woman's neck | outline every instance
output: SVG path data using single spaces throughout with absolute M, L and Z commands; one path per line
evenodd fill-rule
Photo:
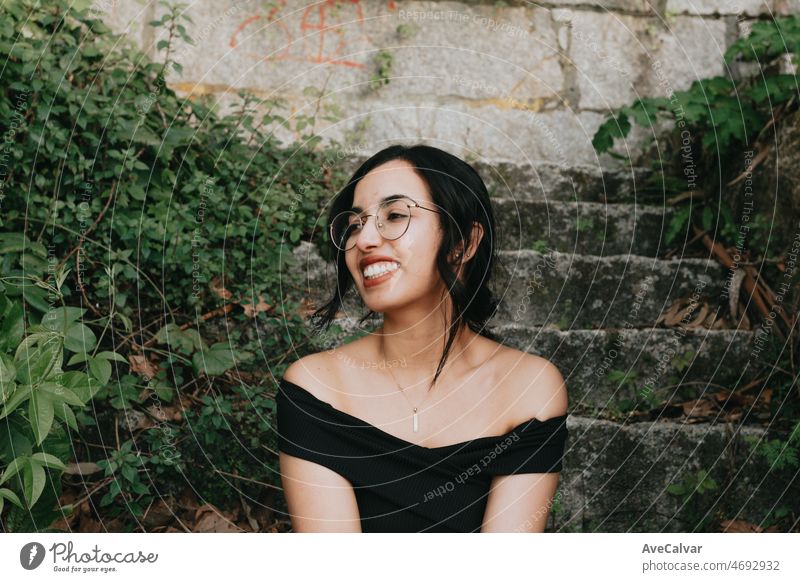
M 392 372 L 397 379 L 405 379 L 407 384 L 430 385 L 437 370 L 445 346 L 447 329 L 444 325 L 434 325 L 434 318 L 428 318 L 430 323 L 421 322 L 408 326 L 401 326 L 385 318 L 382 326 L 375 331 L 378 360 L 385 366 L 392 365 Z M 472 359 L 468 357 L 475 334 L 466 325 L 461 328 L 452 345 L 446 362 L 439 377 L 440 378 L 447 372 L 451 375 L 464 368 L 464 364 Z

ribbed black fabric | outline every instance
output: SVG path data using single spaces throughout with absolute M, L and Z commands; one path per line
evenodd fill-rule
M 414 444 L 390 434 L 319 399 L 300 386 L 282 378 L 276 395 L 278 446 L 281 451 L 325 466 L 346 478 L 353 486 L 359 509 L 363 532 L 478 532 L 482 524 L 492 476 L 525 473 L 559 472 L 568 431 L 566 425 L 567 414 L 541 421 L 535 418 L 522 423 L 504 435 L 484 437 L 446 446 L 430 448 Z

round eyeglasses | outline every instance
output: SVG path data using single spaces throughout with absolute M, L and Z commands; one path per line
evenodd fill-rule
M 401 237 L 407 230 L 410 223 L 412 207 L 421 208 L 436 213 L 440 212 L 422 206 L 412 199 L 405 197 L 404 198 L 388 200 L 381 203 L 375 215 L 377 230 L 385 240 L 395 240 Z M 330 227 L 330 233 L 331 239 L 337 248 L 343 251 L 347 251 L 353 248 L 357 242 L 358 236 L 368 217 L 374 215 L 361 215 L 353 211 L 345 211 L 338 214 L 333 220 Z

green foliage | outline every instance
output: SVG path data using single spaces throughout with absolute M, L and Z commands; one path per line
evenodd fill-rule
M 688 90 L 675 92 L 668 97 L 640 98 L 609 117 L 598 129 L 593 138 L 593 145 L 599 153 L 610 151 L 615 138 L 627 137 L 631 128 L 631 119 L 640 125 L 649 128 L 659 119 L 674 119 L 676 132 L 688 131 L 692 135 L 702 136 L 702 145 L 705 150 L 714 149 L 721 153 L 751 143 L 769 118 L 773 110 L 790 99 L 796 92 L 797 80 L 796 75 L 778 73 L 768 67 L 788 53 L 796 64 L 800 53 L 800 16 L 793 15 L 754 23 L 749 35 L 733 43 L 725 52 L 724 61 L 727 66 L 735 60 L 758 63 L 763 70 L 737 84 L 731 78 L 719 76 L 694 81 Z
M 718 484 L 708 473 L 705 469 L 701 469 L 695 473 L 688 473 L 681 481 L 670 484 L 667 488 L 667 492 L 680 500 L 681 506 L 688 514 L 688 518 L 696 521 L 692 528 L 693 531 L 707 531 L 711 517 L 701 507 L 708 494 L 719 489 Z M 703 516 L 697 521 L 699 515 Z
M 737 40 L 725 51 L 724 60 L 726 64 L 731 64 L 734 59 L 738 58 L 745 62 L 768 63 L 785 54 L 791 54 L 796 58 L 800 51 L 800 18 L 792 17 L 788 18 L 778 18 L 765 21 L 754 22 L 748 37 Z
M 3 333 L 0 345 L 0 464 L 4 468 L 0 476 L 0 514 L 7 500 L 21 510 L 34 514 L 34 508 L 40 502 L 47 483 L 47 468 L 59 477 L 68 461 L 70 430 L 79 431 L 75 412 L 85 407 L 95 394 L 108 380 L 108 375 L 98 375 L 94 370 L 64 369 L 89 358 L 116 359 L 120 356 L 111 350 L 97 354 L 97 340 L 92 330 L 80 322 L 86 310 L 53 303 L 41 317 L 33 308 L 45 297 L 38 297 L 34 302 L 26 301 L 24 288 L 32 283 L 48 291 L 48 300 L 63 300 L 64 272 L 56 273 L 53 287 L 45 283 L 40 275 L 28 275 L 12 267 L 23 265 L 23 247 L 5 246 L 4 266 L 11 267 L 7 276 L 0 276 L 0 329 Z M 48 505 L 36 508 L 35 515 L 53 515 L 53 499 L 48 499 Z M 65 354 L 73 354 L 65 366 Z M 27 322 L 24 307 L 25 303 L 29 309 Z M 38 323 L 29 323 L 34 316 Z
M 613 151 L 614 139 L 627 137 L 634 123 L 651 130 L 656 122 L 666 122 L 671 130 L 667 134 L 666 156 L 653 161 L 653 171 L 641 191 L 658 195 L 691 194 L 673 215 L 665 232 L 666 244 L 680 243 L 694 235 L 691 225 L 702 223 L 702 228 L 731 244 L 736 244 L 739 230 L 731 215 L 729 204 L 717 185 L 742 172 L 743 165 L 737 154 L 752 148 L 782 106 L 789 105 L 796 93 L 798 80 L 796 75 L 780 73 L 779 60 L 788 55 L 796 65 L 800 54 L 800 16 L 793 15 L 754 23 L 748 36 L 733 43 L 725 53 L 724 59 L 727 66 L 736 61 L 758 64 L 757 72 L 738 80 L 724 76 L 695 80 L 688 89 L 674 92 L 665 97 L 640 98 L 610 114 L 597 130 L 592 141 L 595 150 L 623 160 L 629 159 Z M 769 228 L 761 219 L 750 223 L 747 234 L 756 248 L 768 249 Z
M 197 485 L 198 493 L 221 506 L 236 502 L 240 491 L 246 495 L 256 497 L 263 492 L 257 482 L 271 481 L 276 470 L 276 459 L 266 464 L 262 459 L 264 450 L 273 449 L 277 444 L 265 436 L 274 434 L 271 420 L 275 407 L 275 401 L 263 388 L 241 386 L 233 389 L 231 394 L 206 395 L 202 398 L 203 406 L 187 411 L 186 421 L 196 436 L 191 445 L 186 448 L 184 463 L 186 478 Z M 218 475 L 216 479 L 208 479 L 207 471 L 209 464 Z M 245 476 L 243 480 L 236 480 L 236 475 Z
M 707 492 L 712 491 L 717 489 L 717 485 L 713 478 L 710 477 L 705 469 L 701 469 L 695 474 L 689 474 L 680 482 L 671 484 L 667 488 L 667 492 L 680 498 L 683 504 L 687 503 L 696 495 L 702 495 Z
M 140 479 L 146 469 L 158 474 L 160 491 L 176 491 L 184 481 L 185 457 L 204 461 L 188 443 L 195 428 L 169 415 L 97 460 L 83 442 L 115 442 L 115 424 L 125 411 L 149 415 L 152 402 L 169 403 L 190 390 L 204 398 L 217 387 L 230 399 L 230 419 L 224 426 L 212 426 L 232 466 L 243 455 L 220 430 L 264 440 L 272 399 L 263 386 L 258 408 L 266 414 L 257 424 L 236 410 L 239 385 L 225 374 L 251 365 L 260 372 L 278 372 L 288 354 L 309 343 L 300 308 L 302 286 L 291 276 L 292 256 L 288 246 L 312 237 L 324 201 L 345 178 L 334 161 L 343 157 L 337 144 L 320 154 L 313 117 L 300 115 L 288 120 L 277 113 L 288 105 L 281 99 L 261 100 L 242 91 L 233 112 L 223 116 L 205 99 L 180 98 L 165 82 L 166 71 L 181 72 L 176 45 L 192 42 L 185 25 L 184 5 L 161 2 L 162 16 L 149 24 L 167 29 L 166 39 L 157 44 L 161 62 L 154 62 L 87 9 L 87 2 L 12 0 L 5 3 L 0 32 L 0 57 L 4 63 L 0 96 L 0 148 L 8 161 L 0 178 L 0 394 L 2 401 L 0 444 L 0 511 L 10 531 L 42 530 L 64 512 L 53 511 L 60 494 L 60 467 L 77 455 L 104 468 L 108 482 L 100 505 L 113 515 L 130 506 L 135 514 L 153 498 Z M 239 344 L 238 332 L 213 326 L 216 312 L 240 327 L 252 323 L 239 306 L 261 296 L 275 309 L 256 315 L 263 334 Z M 273 133 L 277 128 L 293 131 L 303 151 L 284 149 Z M 322 118 L 335 122 L 340 112 L 326 105 Z M 265 361 L 254 363 L 251 348 L 265 352 Z M 138 357 L 138 370 L 127 368 Z
M 149 488 L 142 482 L 139 469 L 145 465 L 145 460 L 140 451 L 132 452 L 133 441 L 128 440 L 119 449 L 112 451 L 109 459 L 99 460 L 97 464 L 104 472 L 105 476 L 115 476 L 108 491 L 99 502 L 101 506 L 109 506 L 124 489 L 134 495 L 146 495 L 150 493 Z M 141 506 L 135 499 L 131 501 L 137 507 L 132 510 L 135 516 L 141 515 Z
M 374 59 L 376 70 L 375 74 L 371 77 L 369 86 L 373 90 L 379 89 L 380 87 L 389 83 L 393 64 L 393 55 L 388 51 L 383 49 L 377 52 Z
M 769 465 L 770 471 L 779 471 L 785 468 L 797 468 L 800 464 L 800 422 L 798 422 L 793 429 L 785 439 L 779 438 L 766 439 L 759 441 L 756 437 L 749 435 L 745 437 L 745 441 L 749 444 L 754 447 L 756 452 L 765 458 Z

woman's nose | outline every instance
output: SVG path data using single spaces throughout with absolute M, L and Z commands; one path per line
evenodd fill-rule
M 377 216 L 366 216 L 366 218 L 358 234 L 357 241 L 357 245 L 363 248 L 364 247 L 379 245 L 383 239 L 377 227 Z

